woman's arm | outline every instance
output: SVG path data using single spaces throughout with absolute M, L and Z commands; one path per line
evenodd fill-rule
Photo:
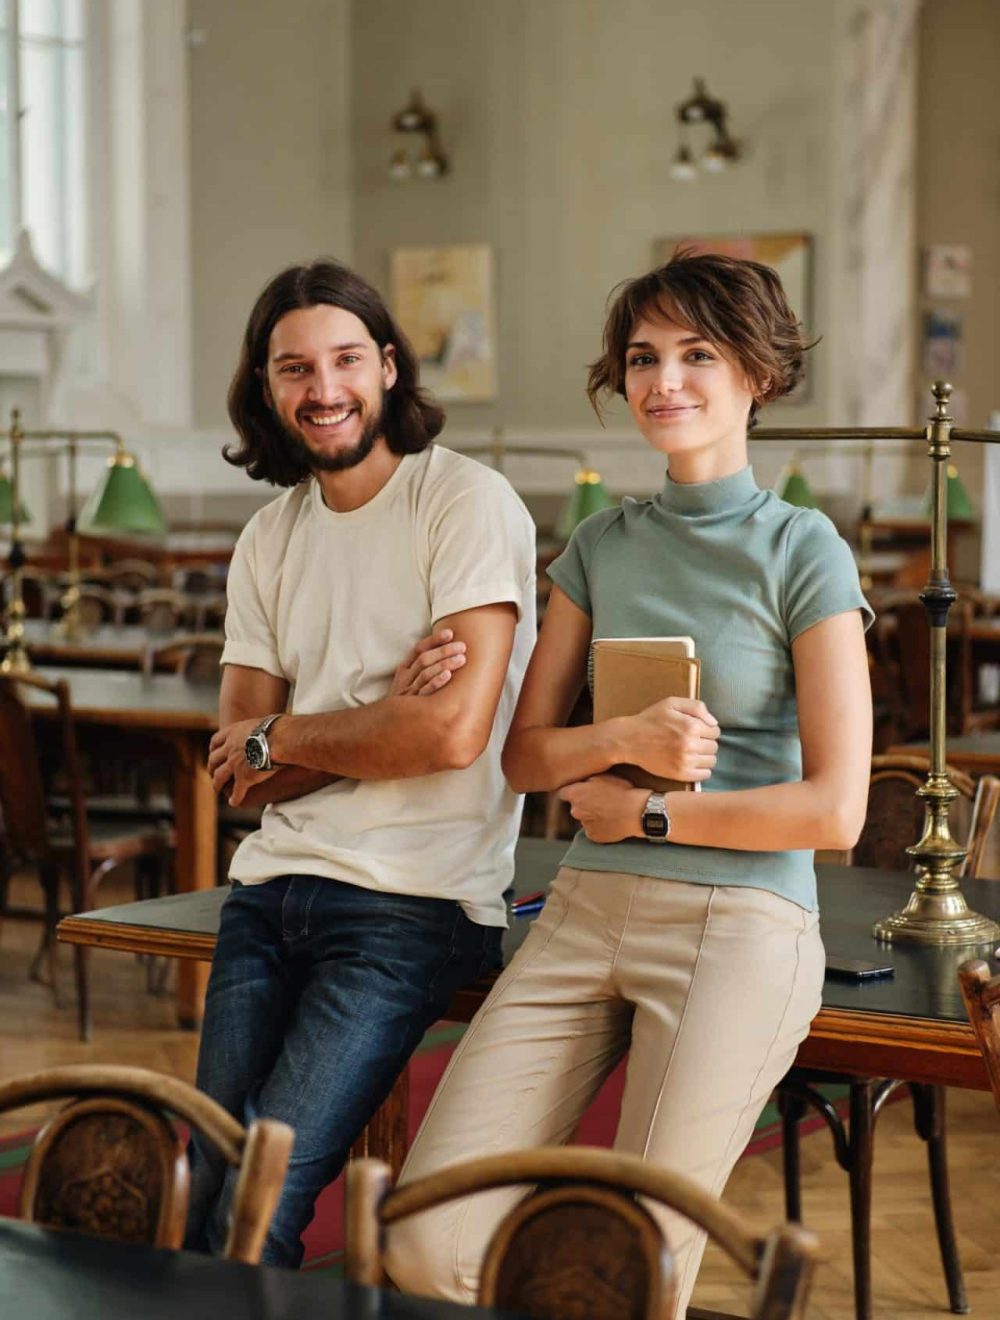
M 829 617 L 798 636 L 792 645 L 803 769 L 802 781 L 736 791 L 698 794 L 677 791 L 666 795 L 671 842 L 752 851 L 779 851 L 797 849 L 847 849 L 854 845 L 865 821 L 871 754 L 871 695 L 861 616 L 853 611 Z M 604 776 L 567 786 L 561 793 L 589 838 L 599 843 L 642 836 L 640 817 L 648 793 L 614 776 Z
M 524 681 L 503 754 L 503 770 L 513 791 L 551 790 L 600 773 L 621 762 L 634 763 L 672 779 L 691 783 L 709 778 L 715 760 L 718 726 L 702 702 L 672 697 L 633 717 L 623 717 L 583 726 L 563 727 L 585 682 L 592 627 L 591 618 L 557 587 L 553 587 L 541 630 Z

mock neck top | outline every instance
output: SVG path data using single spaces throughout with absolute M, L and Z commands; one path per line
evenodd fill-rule
M 698 483 L 680 483 L 673 480 L 667 472 L 662 490 L 654 498 L 654 503 L 665 513 L 693 516 L 725 514 L 740 507 L 761 493 L 751 467 L 747 466 L 737 472 L 716 480 Z
M 860 609 L 869 624 L 873 616 L 861 591 L 853 555 L 828 518 L 817 510 L 793 507 L 757 485 L 750 466 L 716 481 L 683 485 L 666 478 L 662 491 L 647 501 L 626 499 L 620 507 L 597 513 L 580 524 L 563 554 L 548 568 L 553 581 L 592 619 L 592 638 L 691 636 L 701 665 L 701 698 L 721 725 L 717 765 L 701 791 L 729 791 L 799 780 L 802 774 L 791 644 L 800 633 L 833 614 Z M 632 839 L 614 844 L 594 844 L 580 832 L 564 860 L 577 869 L 616 871 L 698 883 L 754 886 L 780 894 L 810 911 L 817 905 L 812 851 L 754 852 Z

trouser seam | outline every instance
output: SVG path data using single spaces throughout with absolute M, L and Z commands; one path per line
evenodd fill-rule
M 491 995 L 473 1021 L 454 1052 L 447 1071 L 439 1083 L 423 1121 L 428 1122 L 437 1105 L 439 1098 L 444 1093 L 447 1076 L 476 1035 L 495 997 Z M 468 1290 L 460 1266 L 460 1246 L 470 1207 L 471 1197 L 466 1197 L 458 1211 L 454 1233 L 452 1237 L 454 1255 L 451 1263 L 454 1283 L 460 1290 Z M 561 928 L 569 914 L 569 899 L 573 891 L 564 898 L 564 909 L 557 923 L 549 933 L 544 943 L 533 955 L 530 961 L 519 967 L 516 975 L 503 985 L 503 995 L 520 980 L 524 973 L 540 958 Z M 500 1142 L 517 1115 L 510 1111 L 507 1123 L 493 1132 L 493 1143 Z M 573 890 L 578 886 L 574 880 Z M 501 996 L 495 996 L 498 1003 Z M 539 1083 L 532 1090 L 536 1090 Z
M 642 1158 L 647 1158 L 653 1130 L 656 1123 L 671 1070 L 692 997 L 712 915 L 717 888 L 712 886 L 706 908 L 701 935 L 681 1013 L 661 1078 L 655 1105 L 647 1121 L 647 1129 L 643 1145 Z

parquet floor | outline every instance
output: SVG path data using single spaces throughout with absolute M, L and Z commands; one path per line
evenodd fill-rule
M 94 951 L 91 956 L 95 1032 L 89 1046 L 77 1042 L 69 949 L 60 951 L 65 1006 L 56 1009 L 48 988 L 27 980 L 27 970 L 37 937 L 37 927 L 8 921 L 0 928 L 0 1076 L 8 1077 L 69 1061 L 113 1061 L 139 1064 L 188 1079 L 194 1078 L 197 1037 L 174 1027 L 171 1001 L 146 994 L 144 969 L 129 955 Z M 923 1147 L 912 1131 L 910 1103 L 906 1100 L 888 1107 L 880 1116 L 876 1144 L 873 1243 L 876 1320 L 931 1320 L 948 1314 L 933 1228 Z M 950 1094 L 949 1142 L 954 1202 L 960 1246 L 973 1313 L 983 1320 L 1000 1319 L 1000 1119 L 988 1095 L 953 1090 Z M 829 1259 L 819 1271 L 809 1314 L 812 1320 L 853 1320 L 847 1180 L 834 1162 L 826 1133 L 820 1132 L 803 1141 L 803 1188 L 807 1222 L 820 1236 Z M 776 1151 L 738 1164 L 725 1195 L 727 1201 L 765 1225 L 782 1217 L 780 1153 Z M 699 1305 L 746 1314 L 746 1289 L 723 1257 L 709 1249 L 694 1298 Z M 42 1110 L 0 1115 L 0 1137 L 38 1123 Z M 127 901 L 129 890 L 108 885 L 101 902 Z

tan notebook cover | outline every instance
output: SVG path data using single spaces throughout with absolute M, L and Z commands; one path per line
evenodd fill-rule
M 641 639 L 596 639 L 592 645 L 594 721 L 598 722 L 614 717 L 635 715 L 656 702 L 670 696 L 698 697 L 700 685 L 700 662 L 693 657 L 693 642 L 688 638 L 645 638 Z M 658 777 L 635 765 L 619 765 L 612 771 L 626 777 L 637 786 L 659 791 L 693 790 L 697 785 L 677 782 Z

